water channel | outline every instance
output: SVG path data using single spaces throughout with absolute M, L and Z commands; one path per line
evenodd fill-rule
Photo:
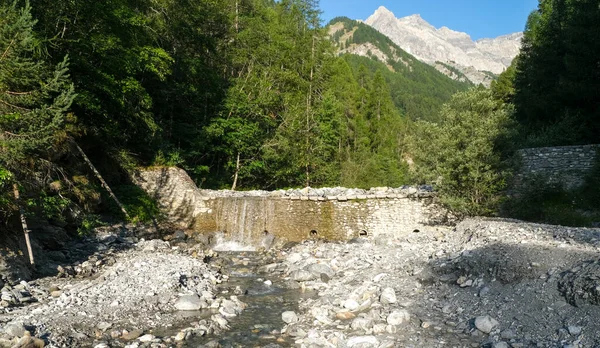
M 217 336 L 195 337 L 186 342 L 185 347 L 196 347 L 217 340 L 222 348 L 235 347 L 291 347 L 294 343 L 292 338 L 281 335 L 281 328 L 286 324 L 282 321 L 281 314 L 285 311 L 297 311 L 298 303 L 301 298 L 315 296 L 312 292 L 303 292 L 299 289 L 291 289 L 284 286 L 285 280 L 275 274 L 267 273 L 260 273 L 259 268 L 266 263 L 263 255 L 254 251 L 220 251 L 219 256 L 227 266 L 224 268 L 229 276 L 229 280 L 219 285 L 220 295 L 227 297 L 236 294 L 241 301 L 247 304 L 247 308 L 238 316 L 231 319 L 229 323 L 230 329 Z M 244 249 L 234 245 L 229 245 L 227 249 Z

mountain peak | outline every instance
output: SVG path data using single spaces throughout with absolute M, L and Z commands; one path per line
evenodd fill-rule
M 446 27 L 437 29 L 422 18 L 419 14 L 415 14 L 401 18 L 395 18 L 391 12 L 384 7 L 380 7 L 365 23 L 387 36 L 400 47 L 422 61 L 435 66 L 439 62 L 452 65 L 465 73 L 475 72 L 468 78 L 474 82 L 489 81 L 489 72 L 499 74 L 509 66 L 512 60 L 519 52 L 521 35 L 517 33 L 494 39 L 485 39 L 474 42 L 467 33 L 456 31 Z
M 374 14 L 385 15 L 389 16 L 390 15 L 394 17 L 395 19 L 395 15 L 388 9 L 384 6 L 380 6 L 375 12 Z
M 394 14 L 384 6 L 380 6 L 365 22 L 367 24 L 386 21 L 396 20 L 396 18 Z

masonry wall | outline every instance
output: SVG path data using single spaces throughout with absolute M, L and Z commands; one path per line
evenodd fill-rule
M 162 212 L 170 222 L 180 226 L 185 229 L 193 227 L 197 216 L 208 211 L 208 209 L 204 203 L 204 198 L 200 191 L 193 181 L 185 171 L 179 168 L 173 167 L 155 167 L 153 168 L 138 170 L 132 178 L 135 184 L 148 193 L 151 197 L 157 201 Z
M 169 220 L 191 231 L 204 234 L 223 232 L 231 239 L 246 243 L 257 244 L 263 237 L 265 231 L 290 241 L 300 241 L 310 238 L 322 238 L 330 240 L 345 240 L 364 234 L 371 236 L 385 234 L 400 236 L 419 230 L 428 225 L 433 225 L 444 222 L 446 218 L 445 211 L 434 204 L 434 194 L 412 188 L 404 190 L 400 194 L 383 191 L 374 195 L 354 196 L 299 196 L 285 197 L 272 192 L 261 196 L 230 197 L 220 191 L 199 190 L 183 170 L 176 168 L 153 168 L 140 171 L 134 179 L 136 183 L 158 201 L 163 212 Z
M 582 146 L 549 147 L 539 148 L 534 148 L 519 150 L 522 166 L 520 171 L 517 175 L 517 181 L 518 185 L 522 185 L 525 178 L 537 175 L 545 177 L 548 181 L 553 182 L 559 181 L 569 188 L 574 188 L 580 186 L 584 181 L 585 177 L 594 166 L 600 145 L 586 145 Z
M 329 240 L 347 240 L 364 234 L 371 236 L 386 234 L 397 236 L 405 235 L 428 225 L 435 225 L 444 219 L 439 210 L 433 203 L 433 197 L 414 197 L 376 198 L 348 200 L 342 196 L 338 199 L 320 200 L 315 197 L 302 200 L 270 197 L 223 197 L 207 200 L 206 204 L 210 211 L 198 216 L 195 231 L 202 233 L 209 233 L 217 231 L 225 232 L 228 238 L 244 243 L 256 244 L 264 235 L 265 231 L 290 241 L 300 241 L 312 238 L 321 238 Z

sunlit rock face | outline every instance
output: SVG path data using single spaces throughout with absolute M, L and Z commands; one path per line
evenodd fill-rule
M 446 27 L 436 28 L 424 20 L 417 14 L 397 19 L 392 12 L 382 6 L 371 16 L 365 22 L 388 37 L 406 51 L 422 61 L 440 68 L 439 62 L 455 67 L 465 74 L 472 82 L 488 84 L 492 78 L 491 74 L 500 74 L 507 68 L 518 53 L 521 47 L 522 33 L 516 33 L 495 38 L 473 41 L 468 34 L 452 30 Z

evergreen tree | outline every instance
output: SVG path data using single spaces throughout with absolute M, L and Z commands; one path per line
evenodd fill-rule
M 32 31 L 36 21 L 32 20 L 30 5 L 19 6 L 16 1 L 11 4 L 0 6 L 0 47 L 0 130 L 0 169 L 11 171 L 18 181 L 29 179 L 39 168 L 43 161 L 47 161 L 60 146 L 61 141 L 65 139 L 65 124 L 68 110 L 75 96 L 73 85 L 69 82 L 68 61 L 66 57 L 53 69 L 39 56 L 43 50 L 39 40 Z
M 410 142 L 411 156 L 415 159 L 417 179 L 423 183 L 434 183 L 444 203 L 451 207 L 453 211 L 467 215 L 484 215 L 493 213 L 497 208 L 501 190 L 505 188 L 508 175 L 508 168 L 504 155 L 509 147 L 512 133 L 511 107 L 493 98 L 491 91 L 484 89 L 473 89 L 466 92 L 457 93 L 449 103 L 444 106 L 441 115 L 442 123 L 421 122 L 417 123 L 416 131 Z
M 529 145 L 558 145 L 597 142 L 597 136 L 600 132 L 600 69 L 596 53 L 599 49 L 600 11 L 597 0 L 541 0 L 537 10 L 530 15 L 524 34 L 523 46 L 516 65 L 514 102 L 518 121 L 522 124 L 529 139 Z

